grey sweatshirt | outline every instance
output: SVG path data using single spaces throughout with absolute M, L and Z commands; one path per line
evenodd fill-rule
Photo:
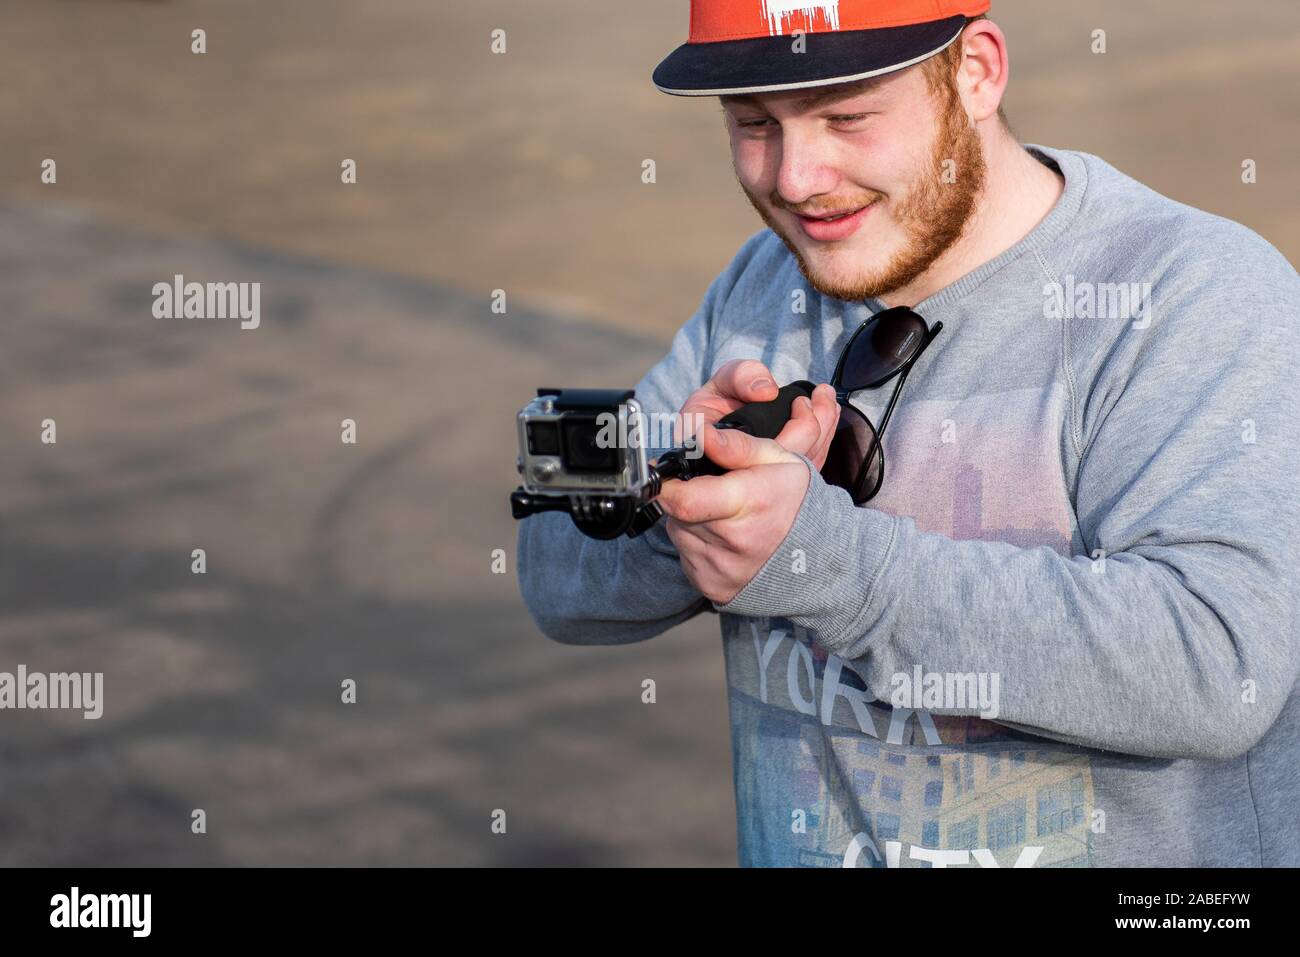
M 716 607 L 689 584 L 661 524 L 640 538 L 601 542 L 582 537 L 563 514 L 541 514 L 519 524 L 518 565 L 522 594 L 541 631 L 560 643 L 614 644 L 648 639 L 704 610 L 719 612 L 728 680 L 740 856 L 742 865 L 893 866 L 1300 866 L 1300 493 L 1300 277 L 1279 252 L 1248 228 L 1162 197 L 1091 154 L 1031 145 L 1028 150 L 1067 179 L 1058 204 L 1022 241 L 913 308 L 944 328 L 910 374 L 886 434 L 884 488 L 863 508 L 815 473 L 787 539 L 732 602 Z M 635 392 L 647 411 L 672 412 L 722 364 L 737 357 L 762 359 L 780 382 L 828 379 L 852 331 L 884 305 L 831 300 L 810 289 L 781 241 L 767 229 L 748 240 Z M 894 383 L 850 400 L 877 423 Z

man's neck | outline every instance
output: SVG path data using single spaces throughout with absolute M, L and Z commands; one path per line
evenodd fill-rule
M 1063 193 L 1065 184 L 1062 176 L 1039 161 L 1009 135 L 1002 134 L 986 147 L 985 158 L 987 172 L 984 187 L 961 238 L 912 283 L 879 298 L 885 306 L 916 305 L 1016 244 L 1046 217 Z

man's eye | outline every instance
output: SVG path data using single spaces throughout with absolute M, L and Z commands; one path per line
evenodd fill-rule
M 849 123 L 861 121 L 873 115 L 872 111 L 857 114 L 833 116 L 828 118 L 835 123 Z M 760 118 L 758 119 L 737 120 L 738 127 L 745 128 L 760 128 L 770 123 L 770 118 Z

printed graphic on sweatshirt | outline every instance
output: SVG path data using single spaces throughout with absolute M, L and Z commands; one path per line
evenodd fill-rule
M 977 718 L 934 715 L 875 702 L 850 664 L 816 646 L 806 631 L 784 620 L 730 617 L 724 626 L 742 866 L 933 866 L 1032 867 L 1089 866 L 1091 860 L 1090 825 L 1094 799 L 1091 765 L 1087 754 Z
M 959 401 L 919 401 L 899 403 L 886 432 L 886 474 L 884 484 L 869 506 L 894 515 L 910 517 L 920 530 L 937 532 L 958 540 L 1004 541 L 1024 548 L 1044 545 L 1069 556 L 1074 526 L 1061 463 L 1060 430 L 1065 417 L 1065 393 L 1058 384 L 1048 387 L 966 397 Z M 879 412 L 853 399 L 877 423 Z
M 727 617 L 723 624 L 733 739 L 741 864 L 769 866 L 943 866 L 1022 867 L 1090 866 L 1092 860 L 1090 823 L 1096 799 L 1088 752 L 1015 731 L 981 718 L 937 715 L 876 702 L 851 664 L 821 649 L 805 630 L 785 620 Z M 1022 547 L 1046 546 L 1069 555 L 1074 529 L 1060 461 L 1063 392 L 1055 386 L 947 402 L 917 401 L 899 406 L 887 432 L 887 480 L 871 507 L 913 519 L 919 528 L 956 538 L 1006 541 Z M 860 405 L 877 422 L 880 409 Z

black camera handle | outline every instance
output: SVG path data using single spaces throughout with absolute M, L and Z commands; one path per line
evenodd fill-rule
M 750 403 L 721 418 L 714 426 L 718 429 L 733 429 L 761 438 L 776 439 L 791 416 L 793 401 L 800 396 L 810 398 L 815 386 L 807 380 L 798 380 L 781 388 L 773 400 Z M 704 475 L 718 475 L 728 471 L 700 454 L 689 458 L 686 448 L 667 451 L 658 461 L 657 470 L 663 480 L 674 478 L 685 480 Z

